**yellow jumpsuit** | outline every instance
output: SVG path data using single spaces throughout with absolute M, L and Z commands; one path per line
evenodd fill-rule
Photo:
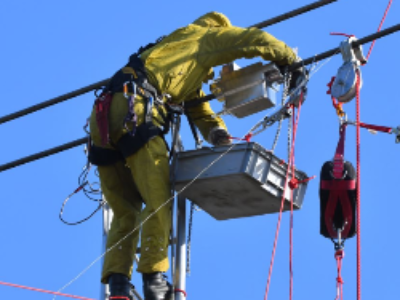
M 162 138 L 157 136 L 151 140 L 137 152 L 127 158 L 125 163 L 121 161 L 111 165 L 98 167 L 103 193 L 114 213 L 114 217 L 108 237 L 107 248 L 111 247 L 117 242 L 123 239 L 119 245 L 106 254 L 101 281 L 106 283 L 110 274 L 121 273 L 131 277 L 134 256 L 139 237 L 139 229 L 132 232 L 137 226 L 162 205 L 165 205 L 146 221 L 141 228 L 141 256 L 137 271 L 142 273 L 165 272 L 169 269 L 168 254 L 169 233 L 171 226 L 171 202 L 165 204 L 171 196 L 170 191 L 169 168 L 167 149 Z M 203 82 L 213 77 L 212 67 L 230 62 L 240 58 L 251 58 L 259 56 L 266 60 L 273 61 L 280 65 L 290 65 L 295 61 L 296 55 L 286 44 L 263 31 L 255 28 L 246 29 L 232 26 L 229 20 L 223 14 L 212 12 L 201 17 L 191 24 L 178 29 L 163 39 L 160 43 L 141 54 L 151 84 L 157 88 L 159 92 L 170 94 L 174 103 L 178 104 L 184 101 L 196 98 Z M 109 126 L 110 140 L 115 144 L 126 132 L 123 126 L 123 121 L 128 111 L 128 102 L 121 93 L 116 93 L 111 104 Z M 205 139 L 213 127 L 226 127 L 222 119 L 214 116 L 209 103 L 204 103 L 188 110 L 189 114 Z M 101 147 L 101 141 L 96 122 L 95 111 L 93 109 L 90 123 L 92 140 L 96 146 Z M 138 117 L 138 125 L 142 124 L 144 117 L 144 101 L 138 97 L 135 102 L 135 112 Z M 162 122 L 157 110 L 153 108 L 153 119 L 156 124 Z M 145 207 L 142 211 L 142 202 Z

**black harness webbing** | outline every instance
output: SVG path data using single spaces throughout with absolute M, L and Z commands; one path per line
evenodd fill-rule
M 146 122 L 136 127 L 134 134 L 128 133 L 124 135 L 114 144 L 115 150 L 91 145 L 89 152 L 89 160 L 92 164 L 100 166 L 112 164 L 129 156 L 135 153 L 149 141 L 157 136 L 164 138 L 163 135 L 167 133 L 169 128 L 169 114 L 166 116 L 158 106 L 157 108 L 164 122 L 164 129 L 159 128 L 151 122 Z M 148 99 L 158 99 L 160 95 L 155 87 L 148 82 L 145 66 L 139 56 L 144 51 L 152 47 L 162 40 L 162 38 L 156 42 L 140 48 L 138 52 L 130 56 L 129 61 L 126 66 L 115 73 L 108 84 L 103 90 L 102 95 L 109 93 L 112 95 L 118 92 L 123 92 L 125 82 L 133 82 L 139 87 L 136 92 L 140 95 Z M 105 120 L 106 129 L 108 125 L 108 120 Z M 146 110 L 145 115 L 149 112 Z M 106 115 L 109 115 L 107 110 Z

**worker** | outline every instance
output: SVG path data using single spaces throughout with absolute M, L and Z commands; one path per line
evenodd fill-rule
M 169 268 L 168 253 L 171 225 L 171 193 L 168 152 L 161 128 L 166 125 L 167 105 L 181 105 L 186 101 L 204 96 L 201 89 L 202 83 L 213 78 L 213 67 L 231 62 L 237 59 L 258 57 L 274 62 L 279 66 L 287 66 L 293 64 L 297 57 L 291 48 L 271 35 L 257 28 L 246 29 L 232 26 L 228 18 L 220 13 L 212 12 L 204 15 L 185 27 L 179 28 L 155 44 L 145 48 L 130 57 L 129 63 L 115 74 L 103 93 L 97 100 L 92 112 L 90 123 L 92 145 L 89 156 L 92 163 L 97 165 L 103 194 L 114 214 L 107 242 L 107 248 L 100 282 L 109 284 L 111 296 L 117 299 L 132 299 L 130 280 L 139 237 L 141 235 L 140 261 L 136 270 L 142 274 L 144 299 L 149 300 L 168 300 L 172 294 L 171 284 L 165 278 L 164 274 Z M 186 114 L 190 117 L 205 139 L 214 146 L 227 145 L 231 143 L 224 120 L 214 114 L 207 101 L 186 110 Z M 136 83 L 130 88 L 130 81 Z

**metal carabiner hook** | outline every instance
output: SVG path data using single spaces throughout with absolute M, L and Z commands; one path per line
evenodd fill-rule
M 128 99 L 132 96 L 135 98 L 136 98 L 136 94 L 137 88 L 136 83 L 132 81 L 125 81 L 123 85 L 123 89 L 124 97 Z M 129 89 L 129 84 L 131 85 L 131 89 Z M 131 93 L 133 95 L 128 95 Z

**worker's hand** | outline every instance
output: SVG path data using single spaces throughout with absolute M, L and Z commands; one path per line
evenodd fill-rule
M 302 81 L 308 77 L 308 73 L 307 69 L 303 66 L 301 66 L 291 71 L 291 78 L 289 84 L 289 91 L 291 91 L 297 87 Z M 290 67 L 290 65 L 285 65 L 287 66 L 279 66 L 280 72 L 284 75 L 286 71 L 287 72 Z M 299 56 L 298 55 L 293 63 L 294 64 L 295 64 L 303 60 Z
M 229 133 L 223 128 L 219 127 L 216 127 L 210 130 L 208 141 L 209 140 L 212 145 L 217 146 L 230 145 L 231 143 L 231 141 Z
M 291 91 L 297 87 L 302 81 L 308 78 L 308 71 L 304 66 L 300 66 L 291 72 L 291 79 L 289 85 L 289 91 Z M 302 61 L 302 60 L 298 55 L 294 63 L 297 63 Z

